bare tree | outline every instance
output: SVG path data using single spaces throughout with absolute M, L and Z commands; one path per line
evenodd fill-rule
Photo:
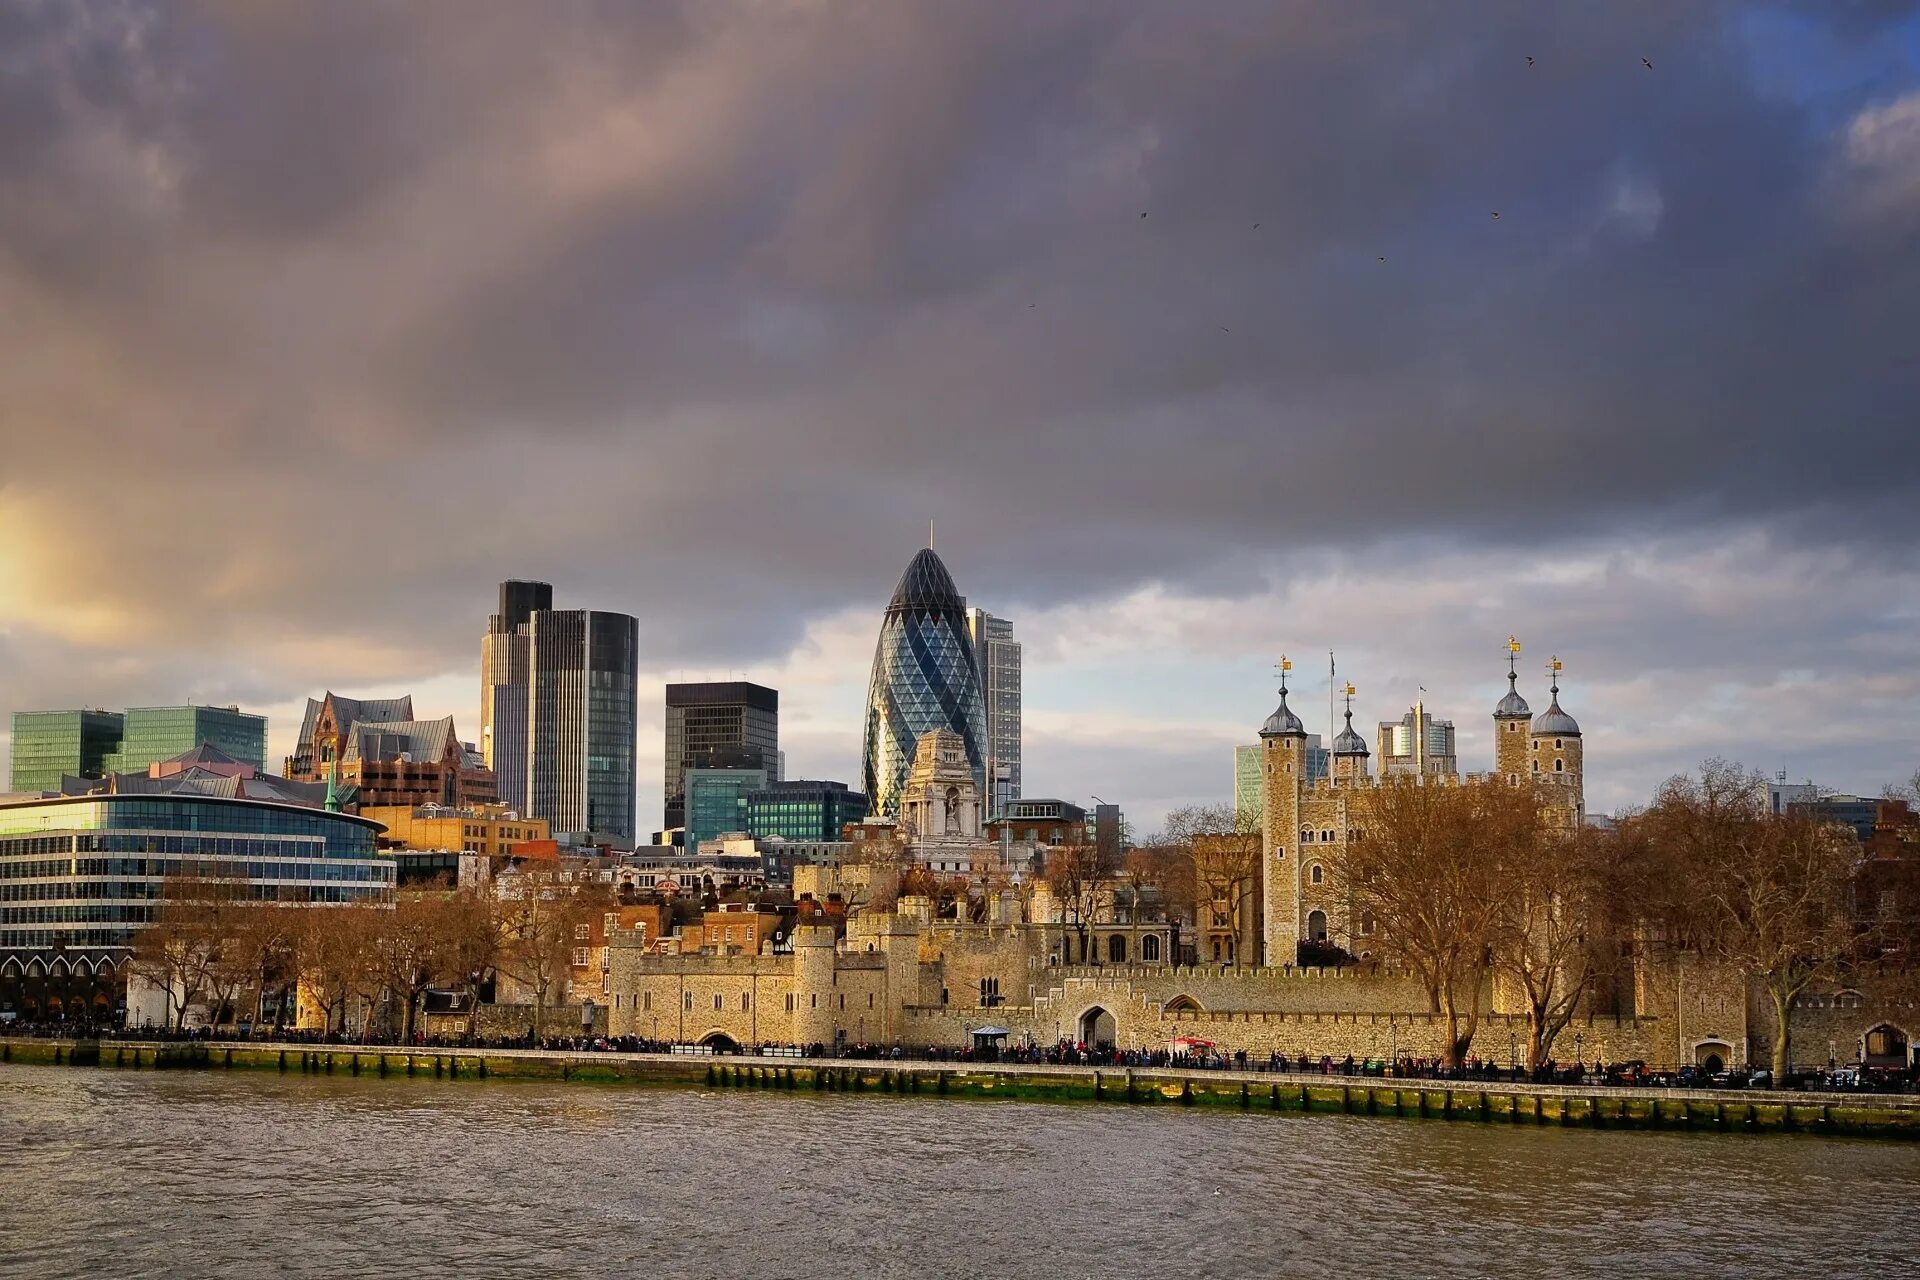
M 1043 875 L 1055 898 L 1060 902 L 1065 922 L 1078 939 L 1080 963 L 1093 961 L 1090 930 L 1100 915 L 1103 894 L 1111 893 L 1111 882 L 1118 863 L 1117 853 L 1103 849 L 1096 842 L 1081 842 L 1051 847 L 1046 850 Z
M 1835 978 L 1871 946 L 1871 924 L 1855 914 L 1851 891 L 1861 860 L 1857 838 L 1847 829 L 1803 813 L 1773 814 L 1767 810 L 1765 777 L 1723 760 L 1708 760 L 1697 777 L 1677 776 L 1663 786 L 1653 806 L 1638 818 L 1640 867 L 1636 882 L 1654 916 L 1671 941 L 1722 961 L 1762 985 L 1775 1013 L 1771 1065 L 1778 1079 L 1790 1066 L 1789 1015 L 1797 996 L 1815 982 Z
M 187 1012 L 209 990 L 221 961 L 221 945 L 234 917 L 234 884 L 223 879 L 180 875 L 166 878 L 154 921 L 137 935 L 131 959 L 132 971 L 165 993 L 168 1023 L 176 1030 L 184 1029 Z
M 1249 810 L 1238 810 L 1225 806 L 1191 806 L 1172 811 L 1167 817 L 1166 838 L 1185 854 L 1190 863 L 1194 897 L 1194 925 L 1202 937 L 1209 928 L 1225 928 L 1231 931 L 1231 961 L 1237 965 L 1260 952 L 1251 908 L 1259 888 L 1264 837 L 1256 814 Z
M 496 966 L 533 995 L 534 1011 L 532 1033 L 537 1039 L 542 1032 L 545 1009 L 556 987 L 564 997 L 572 952 L 580 942 L 576 935 L 611 899 L 595 890 L 595 886 L 575 884 L 562 873 L 523 869 L 503 890 L 500 903 L 501 948 Z
M 1554 829 L 1535 822 L 1531 840 L 1523 827 L 1501 874 L 1503 908 L 1493 948 L 1494 966 L 1511 978 L 1525 1001 L 1528 1021 L 1527 1066 L 1537 1071 L 1551 1059 L 1555 1039 L 1614 966 L 1618 954 L 1606 878 L 1617 844 L 1608 834 L 1588 828 Z
M 1541 815 L 1532 788 L 1445 783 L 1407 778 L 1384 780 L 1376 793 L 1366 837 L 1350 845 L 1346 867 L 1355 911 L 1373 923 L 1375 949 L 1385 958 L 1400 960 L 1421 976 L 1433 1009 L 1446 1023 L 1444 1061 L 1453 1068 L 1463 1063 L 1478 1028 L 1482 994 L 1504 914 L 1502 872 L 1530 842 Z

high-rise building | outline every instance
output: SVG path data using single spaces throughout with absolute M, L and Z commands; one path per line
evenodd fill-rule
M 510 580 L 499 585 L 499 611 L 491 617 L 482 644 L 480 747 L 484 763 L 495 772 L 500 802 L 523 810 L 527 802 L 527 746 L 530 632 L 530 619 L 535 612 L 552 609 L 552 586 L 542 582 Z
M 124 729 L 124 714 L 95 709 L 15 713 L 12 720 L 10 791 L 21 793 L 59 792 L 63 776 L 100 777 L 108 770 L 110 758 L 119 750 Z
M 669 830 L 687 825 L 685 774 L 690 767 L 739 767 L 763 769 L 771 782 L 782 777 L 778 735 L 779 694 L 776 690 L 745 681 L 668 684 L 666 690 L 664 805 L 663 826 Z
M 129 708 L 124 714 L 124 730 L 119 750 L 109 768 L 114 771 L 139 772 L 160 761 L 170 760 L 203 744 L 210 744 L 235 760 L 265 772 L 266 763 L 267 718 L 241 711 L 238 707 L 176 706 Z
M 921 734 L 947 727 L 960 737 L 980 792 L 985 793 L 986 717 L 977 664 L 967 630 L 965 603 L 945 565 L 930 547 L 917 553 L 899 581 L 883 617 L 871 673 L 866 712 L 863 785 L 876 816 L 894 816 Z
M 635 774 L 638 623 L 631 615 L 592 610 L 534 610 L 528 620 L 527 816 L 547 819 L 556 834 L 589 834 L 629 848 L 635 836 Z
M 1452 776 L 1458 773 L 1455 727 L 1451 720 L 1434 720 L 1426 711 L 1422 702 L 1418 702 L 1398 721 L 1379 721 L 1377 741 L 1382 776 L 1405 774 Z
M 1011 802 L 1022 796 L 1022 647 L 1014 637 L 1013 623 L 974 606 L 966 609 L 968 632 L 978 665 L 986 714 L 986 766 L 989 817 L 1002 817 Z
M 868 797 L 836 781 L 773 781 L 763 789 L 747 793 L 744 831 L 757 838 L 776 838 L 787 841 L 816 843 L 840 841 L 845 824 L 858 822 L 868 813 Z
M 90 710 L 16 713 L 13 720 L 12 791 L 58 791 L 62 776 L 98 778 L 117 772 L 142 772 L 155 762 L 171 759 L 209 743 L 234 760 L 265 771 L 267 718 L 240 711 L 237 707 L 175 706 L 134 708 L 121 712 Z

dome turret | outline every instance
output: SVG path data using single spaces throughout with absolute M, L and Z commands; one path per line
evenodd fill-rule
M 1290 709 L 1287 702 L 1287 674 L 1291 668 L 1291 663 L 1283 654 L 1279 666 L 1280 672 L 1279 705 L 1263 724 L 1260 735 L 1264 740 L 1285 736 L 1305 737 L 1304 723 Z
M 1557 679 L 1561 664 L 1556 657 L 1551 663 L 1552 681 L 1550 686 L 1551 700 L 1549 708 L 1534 718 L 1532 728 L 1532 737 L 1580 737 L 1581 731 L 1576 721 L 1560 707 L 1557 699 L 1558 689 Z
M 1364 757 L 1369 756 L 1370 752 L 1363 737 L 1353 729 L 1350 706 L 1345 713 L 1345 728 L 1332 740 L 1331 755 L 1343 757 L 1352 756 Z

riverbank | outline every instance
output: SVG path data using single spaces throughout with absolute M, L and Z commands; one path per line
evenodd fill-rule
M 1735 1133 L 1795 1133 L 1904 1139 L 1920 1138 L 1920 1096 L 1763 1091 L 1634 1089 L 1177 1069 L 682 1055 L 666 1053 L 426 1048 L 245 1042 L 167 1042 L 0 1039 L 0 1062 L 127 1070 L 244 1070 L 443 1080 L 540 1080 L 664 1088 L 780 1090 L 1421 1118 L 1469 1123 Z

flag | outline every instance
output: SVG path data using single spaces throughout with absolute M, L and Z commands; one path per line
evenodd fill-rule
M 1515 636 L 1509 635 L 1508 642 L 1509 651 L 1516 654 L 1521 652 L 1521 645 Z
M 1355 687 L 1349 682 L 1344 687 L 1344 694 L 1349 697 L 1353 696 L 1356 691 Z

